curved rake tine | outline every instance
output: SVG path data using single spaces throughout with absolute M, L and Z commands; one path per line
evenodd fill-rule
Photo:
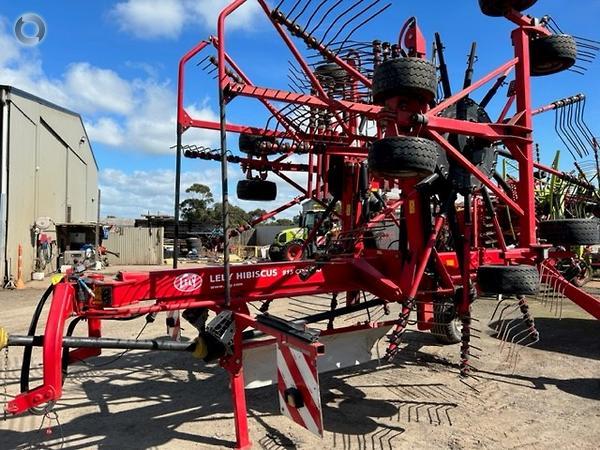
M 498 310 L 501 304 L 507 300 L 507 298 L 505 298 L 501 295 L 503 294 L 498 294 L 497 298 L 497 302 L 496 306 L 488 323 L 488 327 L 491 328 L 491 326 L 490 326 L 493 321 Z
M 296 0 L 296 2 L 292 8 L 286 15 L 289 17 L 293 14 L 294 14 L 294 12 L 300 3 L 302 3 L 302 0 Z M 306 6 L 310 5 L 311 1 L 312 0 L 308 0 L 308 1 L 304 9 L 306 9 Z M 295 23 L 296 19 L 294 19 L 293 18 L 292 23 Z M 301 12 L 299 16 L 298 17 L 303 13 Z
M 529 335 L 527 337 L 531 336 L 535 336 L 534 337 L 531 342 L 530 342 L 525 345 L 519 345 L 517 349 L 514 354 L 514 363 L 510 366 L 508 367 L 512 367 L 512 369 L 511 373 L 514 374 L 518 362 L 518 358 L 523 349 L 531 346 L 535 344 L 540 341 L 539 333 L 536 331 L 534 332 L 533 332 Z
M 325 11 L 325 12 L 318 23 L 317 24 L 312 30 L 307 33 L 309 34 L 314 34 L 318 28 L 322 25 L 325 20 L 333 10 L 343 2 L 343 0 L 337 0 L 329 9 Z
M 502 322 L 504 315 L 506 311 L 507 310 L 512 307 L 512 308 L 516 307 L 514 302 L 513 304 L 511 299 L 511 303 L 507 305 L 503 308 L 501 309 L 500 314 L 497 320 L 498 322 L 498 326 L 493 330 L 497 333 L 499 333 L 503 326 Z
M 292 19 L 291 18 L 292 23 L 296 23 L 296 22 L 302 15 L 306 10 L 308 7 L 312 2 L 312 0 L 307 0 L 305 5 L 304 6 L 300 11 L 297 16 Z M 288 16 L 291 16 L 295 8 L 295 6 L 288 14 Z M 301 3 L 302 0 L 298 0 L 298 3 Z
M 388 9 L 391 5 L 391 3 L 389 3 L 379 10 L 354 27 L 349 33 L 346 38 L 341 45 L 345 45 L 346 41 L 357 31 L 368 23 Z M 341 51 L 339 49 L 336 55 Z M 330 45 L 332 44 L 327 44 Z
M 362 15 L 367 13 L 370 9 L 375 7 L 381 0 L 375 0 L 375 1 L 349 19 L 345 22 L 343 24 L 332 39 L 330 39 L 326 46 L 332 45 L 335 40 L 340 36 L 347 26 Z M 373 14 L 364 21 L 359 24 L 357 29 L 367 23 L 379 14 L 384 10 L 390 5 L 383 7 L 381 11 L 378 11 Z M 356 30 L 351 30 L 352 35 Z
M 329 0 L 322 0 L 309 17 L 302 31 L 306 33 L 306 31 L 310 25 L 310 24 L 314 18 L 320 10 Z
M 504 337 L 509 326 L 516 320 L 519 318 L 515 318 L 510 320 L 508 319 L 507 318 L 505 323 L 501 323 L 499 334 L 499 339 L 504 342 Z M 510 317 L 519 310 L 519 309 L 521 305 L 518 302 L 517 304 L 509 305 L 514 307 L 509 311 L 509 312 L 507 316 Z
M 521 323 L 522 317 L 515 317 L 508 323 L 504 330 L 504 332 L 500 339 L 499 351 L 502 352 L 509 340 L 512 331 L 518 328 L 523 324 Z M 516 323 L 514 326 L 510 324 Z
M 342 13 L 338 15 L 335 20 L 334 19 L 324 33 L 320 41 L 320 44 L 323 45 L 328 34 L 335 26 L 338 22 L 340 20 L 346 15 L 363 3 L 366 0 L 359 0 L 348 8 Z M 331 41 L 335 40 L 337 38 L 337 34 Z M 378 1 L 380 0 L 375 0 Z
M 575 128 L 573 124 L 577 122 L 577 116 L 579 104 L 574 105 L 572 103 L 568 108 L 568 114 L 569 118 L 568 123 L 569 130 L 571 131 L 573 137 L 580 146 L 582 153 L 586 156 L 588 155 L 586 143 L 581 139 L 580 135 Z

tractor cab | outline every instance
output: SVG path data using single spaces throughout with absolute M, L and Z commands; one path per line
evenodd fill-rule
M 273 261 L 292 261 L 299 260 L 314 253 L 331 227 L 327 219 L 323 220 L 325 210 L 316 208 L 313 202 L 307 202 L 311 205 L 303 204 L 303 210 L 299 217 L 298 227 L 284 229 L 275 236 L 274 240 L 269 249 L 269 258 Z M 313 242 L 305 243 L 316 226 L 320 227 L 316 232 L 317 239 Z

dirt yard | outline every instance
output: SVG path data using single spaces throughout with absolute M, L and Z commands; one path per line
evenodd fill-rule
M 520 350 L 515 374 L 505 361 L 509 349 L 500 352 L 500 341 L 491 336 L 487 324 L 495 305 L 494 299 L 480 299 L 474 305 L 474 317 L 479 319 L 480 337 L 474 344 L 482 348 L 474 365 L 478 368 L 477 379 L 468 379 L 469 387 L 457 376 L 458 346 L 439 346 L 429 333 L 407 332 L 403 351 L 393 364 L 374 361 L 358 369 L 323 374 L 320 379 L 326 431 L 323 442 L 279 415 L 275 387 L 248 390 L 249 424 L 255 449 L 311 449 L 488 448 L 560 448 L 597 449 L 600 441 L 600 324 L 568 301 L 563 304 L 562 319 L 547 305 L 531 299 L 531 309 L 542 338 L 538 344 Z M 192 359 L 186 354 L 129 352 L 116 360 L 117 351 L 107 351 L 103 356 L 72 367 L 64 388 L 64 396 L 55 409 L 58 418 L 27 415 L 0 422 L 0 448 L 108 449 L 231 448 L 235 440 L 227 376 L 221 368 Z M 33 310 L 42 290 L 32 288 L 22 291 L 0 291 L 1 324 L 14 334 L 25 333 Z M 9 397 L 17 392 L 21 351 L 13 347 L 8 354 L 6 380 Z M 110 323 L 105 329 L 105 336 L 134 338 L 144 323 L 141 319 L 133 322 Z M 142 338 L 162 336 L 164 332 L 164 320 L 160 319 L 145 329 Z M 600 296 L 600 282 L 595 282 L 590 289 Z M 36 363 L 33 376 L 40 377 L 40 366 Z M 183 335 L 194 338 L 189 326 Z M 2 353 L 0 368 L 5 364 Z

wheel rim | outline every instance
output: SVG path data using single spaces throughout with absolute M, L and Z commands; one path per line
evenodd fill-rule
M 287 256 L 290 261 L 300 260 L 302 257 L 302 246 L 299 244 L 291 244 L 287 249 L 287 253 L 286 251 Z

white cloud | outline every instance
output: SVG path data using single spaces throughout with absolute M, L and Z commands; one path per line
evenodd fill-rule
M 112 70 L 98 68 L 86 63 L 74 63 L 69 65 L 64 76 L 64 90 L 71 95 L 69 102 L 78 106 L 80 112 L 94 112 L 99 111 L 112 112 L 120 114 L 128 114 L 133 108 L 133 93 L 130 84 Z
M 163 170 L 135 171 L 129 174 L 117 169 L 105 169 L 100 171 L 99 178 L 99 184 L 102 191 L 102 215 L 133 218 L 139 217 L 144 213 L 173 215 L 175 174 L 173 170 Z M 278 196 L 276 202 L 256 202 L 240 201 L 235 194 L 237 181 L 243 177 L 241 171 L 230 167 L 230 202 L 248 211 L 259 208 L 268 210 L 287 202 L 300 194 L 295 189 L 273 176 L 269 179 L 278 183 Z M 181 177 L 182 199 L 186 197 L 185 189 L 194 183 L 199 183 L 207 185 L 213 193 L 216 202 L 220 202 L 221 194 L 220 167 L 216 164 L 210 168 L 200 171 L 183 171 Z M 290 208 L 276 217 L 291 217 L 299 213 L 300 206 Z M 302 184 L 303 180 L 295 179 Z
M 118 149 L 127 143 L 127 150 L 158 154 L 172 153 L 171 147 L 175 142 L 176 118 L 175 89 L 169 81 L 159 82 L 149 71 L 144 71 L 145 78 L 126 80 L 113 70 L 96 67 L 86 62 L 78 62 L 70 64 L 60 78 L 49 78 L 44 71 L 38 50 L 19 46 L 6 28 L 6 24 L 0 17 L 0 83 L 11 85 L 83 114 L 92 143 L 98 142 Z M 218 133 L 205 130 L 192 129 L 185 134 L 186 143 L 215 147 L 218 139 Z M 187 105 L 188 112 L 195 118 L 216 121 L 219 116 L 206 104 Z
M 186 11 L 181 1 L 175 0 L 127 0 L 129 1 L 119 3 L 111 10 L 109 17 L 115 20 L 121 31 L 129 33 L 139 38 L 147 39 L 162 38 L 176 38 L 180 34 L 186 19 Z
M 212 32 L 216 32 L 217 20 L 222 9 L 232 2 L 230 0 L 186 0 L 184 2 L 190 14 L 190 22 L 198 21 L 208 28 Z M 255 29 L 257 17 L 261 9 L 257 1 L 248 1 L 228 17 L 226 25 L 228 30 L 236 29 L 251 30 Z
M 121 146 L 125 141 L 122 128 L 113 120 L 109 118 L 104 117 L 94 122 L 85 121 L 85 126 L 88 134 L 92 142 L 99 142 L 111 146 Z
M 163 38 L 174 39 L 178 37 L 186 26 L 201 26 L 209 29 L 210 32 L 215 32 L 218 15 L 225 6 L 231 2 L 229 0 L 128 0 L 114 6 L 109 13 L 109 18 L 115 21 L 120 30 L 142 39 L 154 39 Z M 241 29 L 250 30 L 254 29 L 255 18 L 260 8 L 258 2 L 250 1 L 244 4 L 228 18 L 228 29 Z
M 173 170 L 161 169 L 146 171 L 136 171 L 128 173 L 115 169 L 105 169 L 100 171 L 99 178 L 99 184 L 102 191 L 102 214 L 123 217 L 139 217 L 143 214 L 150 213 L 172 214 L 174 202 L 174 187 L 175 175 Z M 197 172 L 183 172 L 182 177 L 182 186 L 186 187 L 196 182 L 205 184 L 215 191 L 218 170 L 214 169 Z

